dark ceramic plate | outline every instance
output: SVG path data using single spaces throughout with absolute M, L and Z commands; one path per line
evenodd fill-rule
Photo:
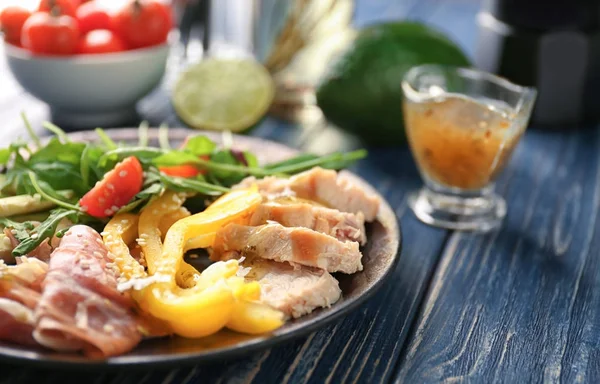
M 345 316 L 373 295 L 391 274 L 400 256 L 401 236 L 395 215 L 387 202 L 381 197 L 382 202 L 377 221 L 368 225 L 368 242 L 363 249 L 363 271 L 350 275 L 336 275 L 343 293 L 342 298 L 329 308 L 315 311 L 311 314 L 289 322 L 272 334 L 260 336 L 251 336 L 225 331 L 203 339 L 164 338 L 144 341 L 128 354 L 104 360 L 93 360 L 74 354 L 66 354 L 28 348 L 0 342 L 0 358 L 14 362 L 66 368 L 106 368 L 122 366 L 153 366 L 183 364 L 195 364 L 234 357 L 269 347 L 305 335 Z M 293 155 L 296 151 L 280 144 L 252 137 L 233 136 L 234 147 L 252 150 L 261 161 L 278 161 Z M 117 141 L 134 141 L 138 140 L 137 129 L 119 129 L 107 132 Z M 178 145 L 191 133 L 199 133 L 185 129 L 170 129 L 170 138 L 173 145 Z M 92 132 L 79 132 L 70 135 L 74 141 L 96 141 L 96 135 Z M 378 193 L 364 181 L 348 171 L 341 171 L 357 184 L 373 193 Z M 205 133 L 215 141 L 221 141 L 221 135 L 210 132 Z M 156 146 L 157 130 L 150 130 L 150 139 Z

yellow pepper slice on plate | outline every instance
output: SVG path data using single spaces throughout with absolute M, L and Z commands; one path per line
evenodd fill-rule
M 177 210 L 169 214 L 165 215 L 163 219 L 159 224 L 159 229 L 161 233 L 162 239 L 163 241 L 168 230 L 173 224 L 179 220 L 191 215 L 189 211 L 184 207 L 182 207 Z
M 154 316 L 165 320 L 177 334 L 186 337 L 202 337 L 218 331 L 230 322 L 237 302 L 236 292 L 256 290 L 255 285 L 245 288 L 239 283 L 239 279 L 227 280 L 235 276 L 239 268 L 237 260 L 214 263 L 195 277 L 195 287 L 188 289 L 181 289 L 176 282 L 176 276 L 183 263 L 183 256 L 188 239 L 202 235 L 205 240 L 198 245 L 203 248 L 210 247 L 215 234 L 222 226 L 251 214 L 262 199 L 256 187 L 249 189 L 230 192 L 220 199 L 219 209 L 208 209 L 180 220 L 173 224 L 167 233 L 160 254 L 153 245 L 145 253 L 149 274 L 160 275 L 162 282 L 153 284 L 147 288 L 140 305 Z M 147 216 L 148 220 L 157 220 L 152 212 L 153 207 L 149 206 L 144 209 L 152 211 Z M 152 224 L 145 222 L 146 217 L 142 214 L 139 227 Z M 152 241 L 156 241 L 158 231 L 147 231 L 153 236 Z M 158 199 L 154 203 L 160 207 L 163 202 Z
M 217 231 L 225 225 L 250 215 L 261 201 L 262 197 L 255 185 L 253 188 L 237 190 L 229 192 L 203 211 L 178 221 L 168 231 L 164 242 L 162 255 L 153 254 L 150 259 L 147 254 L 146 259 L 150 273 L 160 273 L 166 276 L 174 277 L 182 262 L 187 241 L 192 238 L 202 236 L 203 241 L 196 243 L 197 248 L 206 248 L 212 246 Z M 220 199 L 221 203 L 213 207 Z
M 284 322 L 284 317 L 283 313 L 266 305 L 259 302 L 246 300 L 238 300 L 235 304 L 232 315 L 226 327 L 235 331 L 248 334 L 263 334 L 274 330 L 280 327 Z
M 184 213 L 188 211 L 182 208 L 185 198 L 173 191 L 167 191 L 163 195 L 146 206 L 141 213 L 138 228 L 140 239 L 139 243 L 145 256 L 148 267 L 148 273 L 151 275 L 155 273 L 154 263 L 148 263 L 148 256 L 152 259 L 161 254 L 162 250 L 162 235 L 161 226 L 168 226 L 169 229 L 177 220 L 177 217 L 186 217 L 190 215 Z M 183 261 L 181 267 L 181 273 L 177 275 L 182 277 L 177 279 L 178 284 L 184 287 L 189 287 L 187 280 L 182 278 L 189 276 L 194 276 L 199 273 L 194 267 Z
M 138 216 L 131 213 L 122 213 L 114 216 L 105 227 L 102 233 L 103 240 L 109 251 L 115 258 L 114 262 L 123 277 L 127 279 L 138 278 L 146 276 L 144 268 L 135 258 L 131 256 L 128 244 L 132 243 L 137 238 Z

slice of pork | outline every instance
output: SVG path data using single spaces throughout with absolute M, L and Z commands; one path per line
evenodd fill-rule
M 35 324 L 34 317 L 34 313 L 32 309 L 16 301 L 5 298 L 0 298 L 0 339 L 10 341 L 22 345 L 38 345 L 32 335 Z
M 301 202 L 295 199 L 278 199 L 273 201 L 268 201 L 259 205 L 251 217 L 249 224 L 255 226 L 266 224 L 270 221 L 275 221 L 286 227 L 302 227 L 311 229 L 331 236 L 343 241 L 356 241 L 363 245 L 366 241 L 364 222 L 364 216 L 360 213 L 356 214 L 345 212 L 341 212 L 337 210 L 305 202 Z
M 332 170 L 315 167 L 310 170 L 303 172 L 286 179 L 279 178 L 271 176 L 260 179 L 249 177 L 241 181 L 235 188 L 246 188 L 256 183 L 260 191 L 266 195 L 276 196 L 289 195 L 320 202 L 327 206 L 345 212 L 356 213 L 362 213 L 366 221 L 370 222 L 375 219 L 379 210 L 380 201 L 378 197 L 368 193 L 345 177 Z
M 47 275 L 43 283 L 43 293 L 35 312 L 36 327 L 33 336 L 38 343 L 52 349 L 62 351 L 81 351 L 88 356 L 103 357 L 118 355 L 129 351 L 138 344 L 142 337 L 133 311 L 134 303 L 130 297 L 122 294 L 117 290 L 117 277 L 111 268 L 109 254 L 99 234 L 91 228 L 83 225 L 75 225 L 68 230 L 51 256 Z
M 318 308 L 330 306 L 339 300 L 341 293 L 338 282 L 329 272 L 320 269 L 305 267 L 295 268 L 289 264 L 256 258 L 254 259 L 247 259 L 242 262 L 243 267 L 250 267 L 245 277 L 246 281 L 258 281 L 261 286 L 261 301 L 283 312 L 287 315 L 296 318 L 309 313 Z
M 341 272 L 350 274 L 362 270 L 361 255 L 358 242 L 342 242 L 333 237 L 306 228 L 296 227 L 289 228 L 277 223 L 271 223 L 259 226 L 248 226 L 232 223 L 220 229 L 217 233 L 211 253 L 211 260 L 223 260 L 239 254 L 249 257 L 256 257 L 323 269 L 329 272 Z
M 40 300 L 41 283 L 47 271 L 47 264 L 35 258 L 16 257 L 17 265 L 7 266 L 0 263 L 0 340 L 6 340 L 25 345 L 37 345 L 32 335 L 35 326 L 34 315 L 34 310 Z

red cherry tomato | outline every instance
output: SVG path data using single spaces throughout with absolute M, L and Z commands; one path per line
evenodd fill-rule
M 185 165 L 171 166 L 167 166 L 159 167 L 160 172 L 164 173 L 166 175 L 175 177 L 190 178 L 194 177 L 204 172 L 197 169 L 194 165 L 183 164 Z
M 112 31 L 104 29 L 97 29 L 89 32 L 79 40 L 78 54 L 98 54 L 103 53 L 118 52 L 126 50 L 126 47 L 123 41 L 116 35 Z
M 40 5 L 39 3 L 38 11 L 43 12 L 51 12 L 53 6 L 58 8 L 58 12 L 62 15 L 67 15 L 75 17 L 77 6 L 81 3 L 76 0 L 41 0 Z
M 84 3 L 77 8 L 76 13 L 76 19 L 78 20 L 81 34 L 85 34 L 92 30 L 101 29 L 110 29 L 111 25 L 111 20 L 109 14 L 103 9 L 98 6 L 96 2 L 93 1 Z
M 125 6 L 120 9 L 113 15 L 112 22 L 112 29 L 123 38 L 127 45 L 131 48 L 138 48 L 152 46 L 161 44 L 165 42 L 169 32 L 173 26 L 173 18 L 170 6 L 153 0 L 135 0 L 133 1 L 128 1 Z
M 28 49 L 35 53 L 55 55 L 67 55 L 76 53 L 79 39 L 79 29 L 76 20 L 72 17 L 65 15 L 61 16 L 57 16 L 44 12 L 36 12 L 24 23 L 21 35 L 21 42 L 24 48 Z
M 131 156 L 118 163 L 112 170 L 106 173 L 101 181 L 100 181 L 89 191 L 81 198 L 79 203 L 82 209 L 86 211 L 91 216 L 100 218 L 112 216 L 118 209 L 130 202 L 136 194 L 140 192 L 143 184 L 143 170 L 140 162 L 136 157 Z
M 194 166 L 190 164 L 181 164 L 183 165 L 171 166 L 167 166 L 159 167 L 159 171 L 169 176 L 177 177 L 188 178 L 194 177 L 200 174 L 204 175 L 208 172 L 205 169 L 201 170 Z M 209 160 L 211 156 L 207 155 L 203 155 L 198 158 L 205 160 Z
M 9 6 L 0 12 L 0 30 L 4 33 L 4 40 L 14 45 L 20 46 L 21 33 L 23 25 L 27 19 L 31 16 L 31 12 L 19 6 Z

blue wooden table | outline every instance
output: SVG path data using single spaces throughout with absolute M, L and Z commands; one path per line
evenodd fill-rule
M 232 382 L 274 383 L 287 382 L 383 382 L 394 381 L 410 383 L 495 382 L 600 382 L 600 227 L 597 221 L 600 202 L 600 132 L 595 128 L 559 133 L 542 132 L 531 127 L 520 144 L 513 159 L 498 183 L 498 189 L 508 201 L 508 215 L 502 229 L 486 235 L 451 232 L 425 226 L 416 220 L 406 205 L 407 193 L 422 184 L 407 148 L 372 150 L 370 157 L 354 169 L 378 188 L 394 208 L 402 227 L 405 242 L 401 259 L 392 279 L 370 302 L 337 323 L 299 340 L 241 359 L 207 366 L 185 367 L 164 371 L 123 371 L 100 373 L 78 373 L 31 369 L 14 366 L 0 366 L 0 383 L 187 383 Z M 356 25 L 385 20 L 411 19 L 425 21 L 448 33 L 472 56 L 477 32 L 474 16 L 481 4 L 475 0 L 358 0 Z M 48 117 L 46 107 L 22 91 L 10 76 L 5 66 L 0 68 L 0 144 L 25 133 L 18 115 L 23 109 L 37 125 Z M 339 149 L 322 145 L 341 134 L 334 128 L 293 125 L 269 117 L 253 134 L 306 150 L 327 151 Z M 159 89 L 140 104 L 141 115 L 154 126 L 166 120 L 172 127 L 179 124 L 166 98 L 165 89 Z

